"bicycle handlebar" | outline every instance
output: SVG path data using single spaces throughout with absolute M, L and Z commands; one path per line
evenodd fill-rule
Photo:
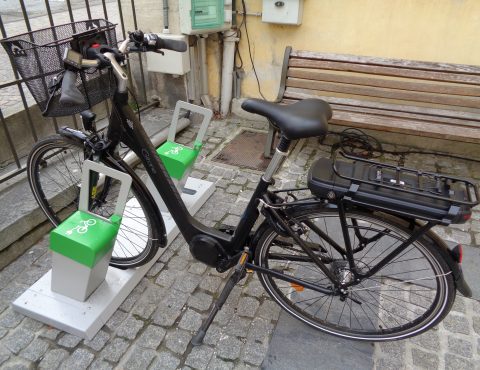
M 83 59 L 78 69 L 74 68 L 70 65 L 66 69 L 64 74 L 61 88 L 60 103 L 67 105 L 80 105 L 85 102 L 85 98 L 76 85 L 77 73 L 80 68 L 83 69 L 94 67 L 102 68 L 110 65 L 110 61 L 106 56 L 107 53 L 112 53 L 117 61 L 121 62 L 126 54 L 131 51 L 136 52 L 149 52 L 147 51 L 159 52 L 163 49 L 181 52 L 187 51 L 187 45 L 184 41 L 168 39 L 164 39 L 153 33 L 144 34 L 141 30 L 129 33 L 129 39 L 124 41 L 118 49 L 111 48 L 105 45 L 93 45 L 85 50 L 86 55 L 83 56 L 89 59 Z

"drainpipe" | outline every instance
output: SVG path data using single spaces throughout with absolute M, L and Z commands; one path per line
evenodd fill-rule
M 207 58 L 206 39 L 208 36 L 208 34 L 198 35 L 198 39 L 200 66 L 201 96 L 202 103 L 207 107 L 211 107 L 211 103 L 209 95 L 208 80 Z
M 230 111 L 230 106 L 232 98 L 234 65 L 235 53 L 235 45 L 238 41 L 237 34 L 237 30 L 228 30 L 223 33 L 223 52 L 222 75 L 221 102 L 220 112 L 222 117 L 226 117 Z
M 164 34 L 168 34 L 170 33 L 169 28 L 169 9 L 168 0 L 163 0 L 163 17 L 164 27 L 163 32 Z

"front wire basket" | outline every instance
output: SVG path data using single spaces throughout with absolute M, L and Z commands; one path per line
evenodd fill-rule
M 63 55 L 66 48 L 70 47 L 70 43 L 73 39 L 72 35 L 94 29 L 104 33 L 107 45 L 111 47 L 117 47 L 117 40 L 115 32 L 115 24 L 103 19 L 80 21 L 51 27 L 14 36 L 0 40 L 15 67 L 26 84 L 30 92 L 37 103 L 44 116 L 51 117 L 68 116 L 88 109 L 106 99 L 112 97 L 115 90 L 116 82 L 109 70 L 101 70 L 94 68 L 80 71 L 77 75 L 76 85 L 85 98 L 84 103 L 80 105 L 62 105 L 59 101 L 61 91 L 58 87 L 58 82 L 64 71 Z

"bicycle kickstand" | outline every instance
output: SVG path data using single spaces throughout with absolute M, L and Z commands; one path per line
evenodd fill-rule
M 219 297 L 215 302 L 206 320 L 202 324 L 196 335 L 192 338 L 191 343 L 194 347 L 195 346 L 201 345 L 208 329 L 212 323 L 215 317 L 220 310 L 230 294 L 232 290 L 239 281 L 245 276 L 246 270 L 245 266 L 248 261 L 249 253 L 249 249 L 245 247 L 244 251 L 240 257 L 236 265 L 234 270 L 229 279 L 225 285 Z

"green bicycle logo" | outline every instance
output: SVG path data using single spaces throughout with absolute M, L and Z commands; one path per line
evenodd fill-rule
M 184 148 L 180 146 L 176 146 L 165 152 L 165 155 L 178 155 L 183 149 Z
M 94 219 L 88 219 L 90 220 L 82 221 L 81 221 L 80 225 L 78 225 L 72 229 L 66 231 L 65 234 L 70 235 L 72 235 L 75 230 L 78 234 L 83 234 L 87 232 L 88 231 L 88 227 L 91 226 L 95 225 L 97 221 Z

